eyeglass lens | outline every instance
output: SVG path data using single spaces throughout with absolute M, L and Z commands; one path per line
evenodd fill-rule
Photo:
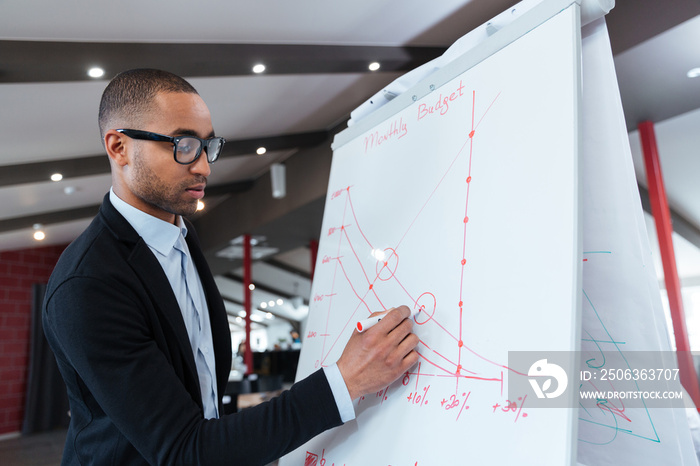
M 202 143 L 199 139 L 188 137 L 183 137 L 177 142 L 176 151 L 176 157 L 178 162 L 186 164 L 194 161 L 202 150 Z M 207 145 L 206 151 L 207 159 L 210 163 L 216 161 L 223 145 L 221 138 L 216 138 L 204 141 Z

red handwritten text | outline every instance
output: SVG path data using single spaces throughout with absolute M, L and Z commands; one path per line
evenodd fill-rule
M 449 103 L 464 95 L 463 92 L 464 86 L 461 80 L 460 81 L 459 87 L 452 93 L 444 97 L 442 93 L 440 94 L 436 103 L 432 105 L 430 105 L 423 103 L 418 106 L 418 120 L 432 114 L 436 114 L 445 115 L 449 110 Z
M 365 154 L 371 149 L 393 138 L 399 139 L 405 136 L 408 132 L 407 124 L 403 122 L 402 117 L 398 120 L 394 120 L 385 132 L 381 133 L 377 130 L 365 137 Z

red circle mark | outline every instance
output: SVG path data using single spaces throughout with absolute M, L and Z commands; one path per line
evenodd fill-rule
M 392 247 L 384 249 L 385 256 L 387 260 L 383 262 L 377 262 L 375 269 L 377 277 L 378 278 L 383 281 L 387 281 L 393 278 L 395 273 L 398 268 L 399 257 L 396 251 Z
M 373 289 L 373 284 L 370 284 L 369 287 L 370 290 Z
M 468 176 L 466 180 L 467 183 L 470 183 L 472 178 L 471 176 Z
M 529 415 L 526 413 L 522 413 L 522 417 L 526 417 Z
M 475 132 L 475 130 L 473 130 L 469 133 L 469 137 L 472 138 L 474 136 Z
M 463 259 L 461 262 L 462 265 L 465 265 L 466 263 L 466 259 Z
M 460 301 L 459 303 L 459 307 L 462 308 L 463 306 L 463 301 Z
M 463 342 L 461 339 L 458 343 L 459 348 L 460 347 L 463 347 Z M 358 322 L 358 328 L 360 324 Z
M 419 296 L 414 306 L 414 309 L 420 309 L 421 311 L 414 319 L 417 325 L 423 325 L 429 321 L 434 315 L 436 308 L 436 298 L 431 292 L 425 292 Z M 422 321 L 418 321 L 420 317 Z
M 466 216 L 463 221 L 465 224 L 468 223 L 469 219 L 469 218 L 470 217 Z

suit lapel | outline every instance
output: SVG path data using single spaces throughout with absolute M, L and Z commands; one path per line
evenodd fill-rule
M 132 249 L 127 261 L 151 297 L 152 304 L 160 313 L 163 317 L 164 324 L 168 325 L 177 342 L 177 346 L 185 363 L 186 375 L 192 382 L 188 388 L 195 391 L 193 398 L 202 406 L 200 385 L 193 354 L 186 328 L 181 311 L 169 282 L 160 264 L 148 246 L 125 219 L 111 204 L 107 194 L 104 201 L 100 212 L 103 216 L 107 225 L 119 240 L 128 245 Z
M 198 381 L 197 371 L 191 346 L 181 311 L 168 280 L 159 263 L 145 242 L 141 240 L 135 246 L 129 259 L 130 265 L 153 298 L 153 304 L 161 312 L 177 339 L 178 346 L 182 351 L 186 364 L 191 376 Z M 199 390 L 199 382 L 196 386 Z M 197 399 L 201 400 L 201 396 Z

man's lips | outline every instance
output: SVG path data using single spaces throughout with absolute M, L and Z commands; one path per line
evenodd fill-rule
M 186 190 L 193 198 L 197 199 L 201 199 L 203 198 L 205 193 L 204 190 L 206 185 L 205 184 L 201 184 L 199 185 L 193 186 L 186 188 Z

